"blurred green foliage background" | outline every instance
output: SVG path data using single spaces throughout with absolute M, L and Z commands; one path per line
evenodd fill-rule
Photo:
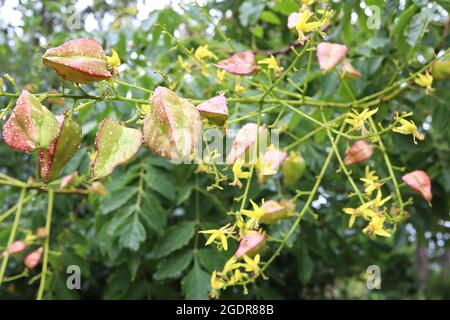
M 200 203 L 200 224 L 202 229 L 215 228 L 229 221 L 226 212 L 237 209 L 238 190 L 231 188 L 206 192 L 206 187 L 213 182 L 210 176 L 195 174 L 196 165 L 176 166 L 152 154 L 143 147 L 134 161 L 117 169 L 104 183 L 110 196 L 56 196 L 51 239 L 50 272 L 45 299 L 155 299 L 208 298 L 210 272 L 220 268 L 235 248 L 224 254 L 211 247 L 203 247 L 205 238 L 201 235 L 199 248 L 194 248 L 195 214 L 196 198 Z M 360 232 L 361 227 L 347 230 L 348 218 L 341 209 L 357 202 L 346 196 L 352 191 L 336 160 L 328 170 L 318 196 L 292 239 L 290 248 L 285 249 L 266 272 L 269 280 L 258 279 L 245 296 L 239 288 L 226 290 L 221 298 L 254 299 L 313 299 L 322 298 L 359 299 L 450 298 L 449 140 L 450 136 L 449 116 L 450 86 L 448 82 L 434 82 L 435 92 L 427 96 L 422 89 L 407 90 L 378 111 L 376 121 L 387 124 L 395 111 L 414 111 L 413 119 L 427 138 L 416 146 L 410 137 L 393 134 L 384 137 L 393 165 L 409 170 L 424 169 L 431 176 L 433 187 L 433 208 L 429 206 L 413 192 L 403 188 L 404 198 L 414 197 L 416 203 L 408 209 L 412 217 L 400 226 L 392 239 L 373 239 Z M 180 67 L 178 56 L 188 59 L 181 48 L 162 32 L 161 24 L 190 50 L 204 44 L 220 58 L 225 58 L 233 52 L 222 38 L 214 24 L 229 38 L 236 51 L 247 49 L 277 49 L 287 47 L 297 36 L 286 28 L 288 14 L 299 9 L 299 0 L 230 0 L 210 1 L 203 8 L 185 1 L 89 1 L 51 1 L 1 0 L 0 5 L 0 73 L 12 75 L 20 87 L 37 93 L 60 88 L 61 83 L 56 74 L 42 64 L 40 57 L 47 48 L 78 37 L 95 37 L 109 53 L 114 47 L 121 57 L 120 78 L 152 90 L 158 85 L 174 87 L 181 96 L 197 99 L 212 97 L 219 91 L 233 92 L 234 78 L 230 77 L 220 86 L 211 74 L 204 76 L 197 67 L 189 74 Z M 350 85 L 358 98 L 382 90 L 389 81 L 406 77 L 449 45 L 449 1 L 403 0 L 354 0 L 329 2 L 336 15 L 326 37 L 331 41 L 346 44 L 353 64 L 363 75 Z M 81 111 L 76 118 L 83 128 L 83 145 L 63 172 L 77 171 L 86 175 L 98 125 L 106 116 L 124 120 L 133 117 L 134 108 L 124 102 L 106 102 Z M 307 172 L 299 184 L 300 189 L 308 191 L 321 167 L 330 144 L 323 130 L 298 148 L 307 162 Z M 341 86 L 335 73 L 322 77 L 317 62 L 313 61 L 308 87 L 308 95 L 331 101 L 350 101 L 348 94 Z M 0 172 L 25 180 L 36 174 L 36 155 L 17 153 L 0 143 Z M 19 235 L 45 224 L 46 194 L 34 193 L 33 199 L 25 205 Z M 6 283 L 0 289 L 1 299 L 31 299 L 35 297 L 38 282 L 28 283 L 40 270 L 33 270 L 29 277 Z M 293 196 L 292 191 L 280 188 L 278 177 L 261 186 L 254 180 L 249 195 L 253 199 Z M 306 120 L 286 111 L 280 121 L 300 138 L 314 127 Z M 380 265 L 382 279 L 381 290 L 367 290 L 364 274 L 369 265 Z M 0 214 L 18 202 L 18 190 L 10 187 L 0 187 Z M 82 290 L 68 290 L 66 268 L 70 265 L 79 265 L 82 273 Z M 376 5 L 381 9 L 381 27 L 376 29 L 367 28 L 367 6 Z M 229 106 L 233 119 L 258 109 L 256 105 L 236 104 Z M 306 55 L 289 78 L 300 86 L 305 82 Z M 383 177 L 388 175 L 381 154 L 375 153 L 369 164 Z M 23 271 L 22 258 L 11 257 L 6 273 L 9 277 Z M 0 245 L 5 245 L 11 226 L 11 218 L 0 222 Z M 288 231 L 292 221 L 287 220 L 269 228 L 272 235 Z M 142 178 L 146 197 L 139 211 L 136 207 L 136 195 Z M 51 104 L 53 113 L 72 107 L 72 100 Z M 273 123 L 278 113 L 263 115 L 263 123 Z M 303 110 L 320 120 L 320 113 L 306 105 Z M 364 165 L 351 167 L 357 178 L 363 175 Z M 246 95 L 256 94 L 247 81 L 243 80 Z M 287 66 L 294 56 L 282 56 L 282 65 Z M 143 92 L 133 91 L 133 97 L 147 99 Z M 282 135 L 281 146 L 292 142 L 289 137 Z M 127 88 L 119 87 L 120 95 L 131 95 Z M 99 92 L 96 85 L 87 87 L 91 93 Z M 9 101 L 0 96 L 0 108 Z M 328 111 L 328 116 L 337 115 L 336 111 Z M 4 90 L 13 91 L 7 82 Z M 294 90 L 289 83 L 283 89 Z M 69 86 L 67 90 L 76 92 L 76 88 Z M 297 209 L 304 203 L 298 200 Z

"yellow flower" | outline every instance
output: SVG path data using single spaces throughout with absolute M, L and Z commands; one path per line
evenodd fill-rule
M 370 223 L 363 230 L 364 233 L 373 234 L 386 237 L 390 237 L 392 235 L 384 229 L 384 222 L 386 218 L 384 216 L 376 215 L 371 218 L 371 219 Z
M 398 127 L 394 127 L 392 130 L 395 132 L 406 135 L 412 134 L 414 143 L 417 144 L 416 139 L 420 140 L 424 140 L 424 136 L 423 134 L 418 132 L 415 123 L 412 121 L 404 119 L 399 119 L 400 124 L 402 125 Z
M 237 77 L 235 81 L 235 84 L 234 91 L 239 94 L 243 94 L 244 93 L 246 89 L 245 87 L 241 85 L 241 82 L 240 77 Z
M 218 290 L 222 289 L 224 286 L 224 282 L 220 279 L 218 279 L 216 271 L 214 271 L 211 276 L 210 282 L 211 288 L 210 297 L 214 299 L 217 298 L 218 298 Z
M 243 266 L 244 267 L 246 272 L 253 272 L 255 276 L 258 276 L 260 273 L 260 269 L 258 263 L 259 265 L 260 260 L 260 256 L 258 253 L 253 259 L 249 257 L 246 255 L 243 256 L 245 263 Z
M 367 202 L 355 209 L 353 208 L 344 208 L 343 210 L 346 214 L 350 214 L 351 216 L 349 222 L 349 227 L 350 229 L 353 225 L 355 221 L 358 216 L 361 216 L 367 219 L 367 218 L 377 214 L 371 208 L 372 204 L 371 202 Z
M 433 77 L 427 72 L 424 74 L 420 74 L 414 79 L 415 83 L 421 86 L 426 88 L 425 92 L 427 93 L 425 94 L 429 94 L 435 90 L 432 87 Z
M 372 110 L 366 109 L 364 110 L 360 113 L 353 109 L 353 113 L 349 113 L 348 115 L 349 119 L 344 120 L 349 124 L 352 125 L 354 130 L 361 131 L 363 135 L 366 135 L 367 131 L 365 127 L 365 122 L 373 115 L 378 111 L 378 108 Z
M 238 269 L 236 269 L 233 274 L 228 283 L 228 284 L 233 285 L 235 285 L 240 282 L 247 279 L 248 278 L 248 274 L 242 272 Z
M 208 49 L 208 45 L 202 45 L 197 48 L 194 54 L 195 56 L 198 60 L 202 60 L 206 58 L 217 59 L 217 56 L 212 52 Z
M 363 191 L 367 194 L 366 195 L 370 197 L 374 190 L 378 190 L 382 185 L 383 183 L 378 182 L 379 177 L 375 174 L 375 171 L 370 171 L 369 167 L 367 165 L 365 168 L 365 174 L 364 178 L 360 178 L 360 180 L 364 182 L 365 190 Z
M 213 229 L 201 231 L 198 233 L 211 234 L 211 235 L 208 239 L 204 246 L 206 246 L 210 244 L 217 239 L 220 241 L 221 246 L 225 251 L 228 250 L 227 236 L 231 235 L 232 233 L 231 229 L 229 224 L 226 225 L 219 229 Z
M 302 3 L 306 5 L 310 5 L 314 3 L 314 0 L 301 0 Z
M 305 35 L 306 33 L 318 30 L 323 26 L 323 22 L 317 21 L 308 22 L 313 15 L 309 9 L 304 9 L 306 10 L 302 11 L 296 25 L 296 30 L 298 31 L 299 35 L 299 40 L 302 41 L 305 39 Z
M 240 189 L 242 186 L 242 182 L 241 184 L 240 179 L 249 179 L 250 177 L 250 172 L 246 172 L 242 171 L 242 167 L 244 163 L 244 160 L 242 159 L 237 159 L 234 164 L 232 169 L 234 177 L 234 179 L 232 183 L 229 184 L 233 186 L 238 186 Z
M 116 51 L 113 48 L 112 50 L 112 55 L 111 57 L 107 56 L 107 63 L 109 67 L 113 67 L 115 68 L 119 66 L 120 66 L 121 63 L 120 58 Z
M 277 61 L 273 55 L 272 54 L 270 58 L 266 58 L 259 61 L 258 60 L 258 64 L 266 64 L 268 68 L 268 69 L 272 69 L 276 72 L 278 73 L 279 72 L 283 69 L 279 66 Z
M 178 55 L 178 61 L 181 68 L 188 73 L 191 73 L 192 71 L 191 67 L 190 66 L 187 62 L 186 63 L 181 55 Z
M 242 210 L 242 213 L 250 218 L 247 222 L 246 225 L 248 229 L 252 229 L 257 225 L 258 225 L 260 219 L 265 213 L 264 208 L 263 210 L 264 202 L 263 200 L 263 204 L 260 208 L 253 200 L 250 200 L 251 203 L 253 207 L 253 210 Z
M 228 274 L 227 273 L 232 271 L 243 266 L 242 263 L 237 263 L 237 258 L 233 255 L 225 264 L 223 269 L 221 273 L 224 275 Z
M 375 199 L 371 201 L 372 206 L 375 208 L 379 208 L 384 205 L 384 204 L 392 198 L 391 196 L 385 197 L 387 198 L 382 199 L 382 194 L 381 189 L 378 189 L 377 194 Z
M 216 74 L 216 78 L 218 83 L 221 84 L 223 83 L 225 76 L 225 72 L 226 74 L 225 70 L 219 69 L 218 69 Z

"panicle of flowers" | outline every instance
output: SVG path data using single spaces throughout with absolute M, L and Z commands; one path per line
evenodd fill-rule
M 343 208 L 344 213 L 349 214 L 350 216 L 348 227 L 352 228 L 357 218 L 361 218 L 369 222 L 362 231 L 370 235 L 374 235 L 386 237 L 390 237 L 391 235 L 390 231 L 385 228 L 385 222 L 388 216 L 385 204 L 392 198 L 391 196 L 383 197 L 381 186 L 384 184 L 379 179 L 375 172 L 370 170 L 368 166 L 365 167 L 365 176 L 359 180 L 364 181 L 365 191 L 364 197 L 366 201 L 356 208 Z M 373 199 L 372 197 L 373 191 L 377 190 L 376 195 Z

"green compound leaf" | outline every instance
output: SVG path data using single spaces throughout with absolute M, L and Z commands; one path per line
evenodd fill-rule
M 194 300 L 203 299 L 208 299 L 208 295 L 210 288 L 210 275 L 201 268 L 198 262 L 194 262 L 194 266 L 190 272 L 183 279 L 181 283 L 186 299 Z
M 118 122 L 109 118 L 103 120 L 97 133 L 96 141 L 97 155 L 92 167 L 92 175 L 94 179 L 97 179 L 109 175 L 117 166 L 126 162 L 133 158 L 138 151 L 142 143 L 142 135 L 139 130 L 125 127 Z
M 41 178 L 47 183 L 56 179 L 63 168 L 70 160 L 77 151 L 80 145 L 82 137 L 82 131 L 80 126 L 72 118 L 71 114 L 67 113 L 57 118 L 60 123 L 60 127 L 59 134 L 50 145 L 48 148 L 39 151 L 39 158 L 41 170 Z
M 157 87 L 155 90 L 151 100 L 151 109 L 145 120 L 143 131 L 145 144 L 153 151 L 157 154 L 168 159 L 180 160 L 184 158 L 189 158 L 194 152 L 195 147 L 200 140 L 201 142 L 202 124 L 200 114 L 193 104 L 186 100 L 179 97 L 169 89 L 162 87 Z
M 58 136 L 59 130 L 59 124 L 55 116 L 45 107 L 41 104 L 39 99 L 24 89 L 18 99 L 12 114 L 3 127 L 3 137 L 6 144 L 12 148 L 23 151 L 30 152 L 40 148 L 47 148 L 54 139 Z
M 153 255 L 157 258 L 165 257 L 166 256 L 189 243 L 190 239 L 194 236 L 195 228 L 195 223 L 192 221 L 185 221 L 178 224 L 167 229 L 164 235 L 156 244 L 153 251 Z
M 169 278 L 175 278 L 181 274 L 190 264 L 193 258 L 193 254 L 192 250 L 187 250 L 189 251 L 180 252 L 173 255 L 165 259 L 158 263 L 156 272 L 154 275 L 155 280 L 161 280 Z

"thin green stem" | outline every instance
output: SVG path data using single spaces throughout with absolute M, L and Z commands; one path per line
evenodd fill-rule
M 17 208 L 15 216 L 10 234 L 8 240 L 6 247 L 6 249 L 3 254 L 3 258 L 2 263 L 0 269 L 0 287 L 1 287 L 4 277 L 9 257 L 9 249 L 15 238 L 15 237 L 20 221 L 26 190 L 25 188 L 22 188 L 20 194 L 19 199 L 17 204 Z
M 48 193 L 48 201 L 47 214 L 45 228 L 47 236 L 44 241 L 44 248 L 42 264 L 42 268 L 39 287 L 37 295 L 37 300 L 42 300 L 43 295 L 45 287 L 48 264 L 49 245 L 50 237 L 51 225 L 53 209 L 54 195 L 52 189 Z

